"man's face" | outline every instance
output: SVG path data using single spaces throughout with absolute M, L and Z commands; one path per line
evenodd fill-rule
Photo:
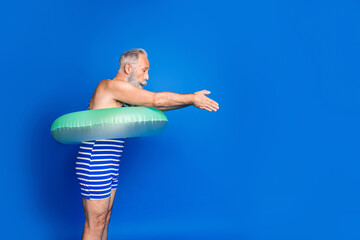
M 139 54 L 139 57 L 137 63 L 130 74 L 125 78 L 125 80 L 134 86 L 139 88 L 143 88 L 147 83 L 147 81 L 149 78 L 149 73 L 148 75 L 149 67 L 149 62 L 146 56 Z

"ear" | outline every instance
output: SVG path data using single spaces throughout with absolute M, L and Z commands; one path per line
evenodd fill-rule
M 128 63 L 124 66 L 124 70 L 126 74 L 130 74 L 132 70 L 132 69 L 131 65 Z

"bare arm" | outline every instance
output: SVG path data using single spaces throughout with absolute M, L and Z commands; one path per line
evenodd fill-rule
M 158 102 L 158 106 L 156 108 L 163 111 L 172 110 L 181 108 L 189 106 L 193 104 L 194 96 L 194 94 L 181 94 L 170 92 L 158 92 L 160 93 L 156 93 Z
M 102 86 L 107 94 L 109 94 L 112 98 L 121 102 L 128 103 L 128 104 L 144 106 L 149 107 L 156 107 L 156 93 L 135 87 L 132 85 L 124 81 L 109 80 L 105 80 L 101 82 Z
M 169 92 L 163 92 L 157 93 L 158 96 L 160 100 L 160 104 L 157 108 L 163 111 L 172 110 L 185 107 L 192 105 L 193 105 L 198 108 L 203 109 L 210 111 L 216 111 L 220 108 L 219 107 L 218 103 L 211 99 L 205 96 L 206 94 L 210 94 L 210 91 L 205 90 L 201 90 L 203 91 L 196 92 L 193 94 L 181 94 Z
M 138 88 L 137 88 L 126 82 L 122 81 L 109 80 L 105 80 L 103 83 L 105 90 L 111 94 L 113 98 L 119 101 L 131 104 L 140 106 L 153 107 L 164 111 L 169 110 L 185 107 L 190 105 L 194 105 L 196 107 L 210 111 L 215 111 L 218 109 L 218 105 L 216 102 L 205 96 L 205 94 L 209 94 L 210 92 L 205 90 L 197 92 L 193 94 L 181 94 L 169 92 L 161 92 L 157 93 Z

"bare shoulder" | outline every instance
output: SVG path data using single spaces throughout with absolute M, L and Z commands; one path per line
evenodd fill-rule
M 111 90 L 112 89 L 109 85 L 109 83 L 113 81 L 112 80 L 106 79 L 99 82 L 92 97 L 89 105 L 89 109 L 99 109 L 103 108 L 118 107 L 122 105 L 116 101 L 113 97 Z
M 129 92 L 129 84 L 131 88 L 132 86 L 132 85 L 124 81 L 114 80 L 110 79 L 106 79 L 99 82 L 99 83 L 96 91 L 98 92 L 104 97 L 119 101 L 119 96 L 123 96 L 125 94 Z
M 99 82 L 99 86 L 107 89 L 121 88 L 125 88 L 129 86 L 130 84 L 124 81 L 120 81 L 116 80 L 106 79 L 107 80 L 103 80 Z
M 116 89 L 121 88 L 122 88 L 123 84 L 123 82 L 121 81 L 115 81 L 110 79 L 107 79 L 100 81 L 98 84 L 96 92 L 97 91 L 105 93 L 110 93 Z
M 154 104 L 155 93 L 145 90 L 141 88 L 138 88 L 129 83 L 125 81 L 119 80 L 104 80 L 99 83 L 98 88 L 103 89 L 99 91 L 101 91 L 102 95 L 106 95 L 106 98 L 109 98 L 118 102 L 123 102 L 134 105 L 138 105 L 152 107 Z
M 111 84 L 112 80 L 108 79 L 104 79 L 106 80 L 101 80 L 98 84 L 97 88 L 103 89 L 108 87 L 109 84 Z

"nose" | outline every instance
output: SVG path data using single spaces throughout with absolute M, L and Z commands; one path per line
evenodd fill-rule
M 149 78 L 149 74 L 147 72 L 144 77 L 144 78 L 147 82 Z

